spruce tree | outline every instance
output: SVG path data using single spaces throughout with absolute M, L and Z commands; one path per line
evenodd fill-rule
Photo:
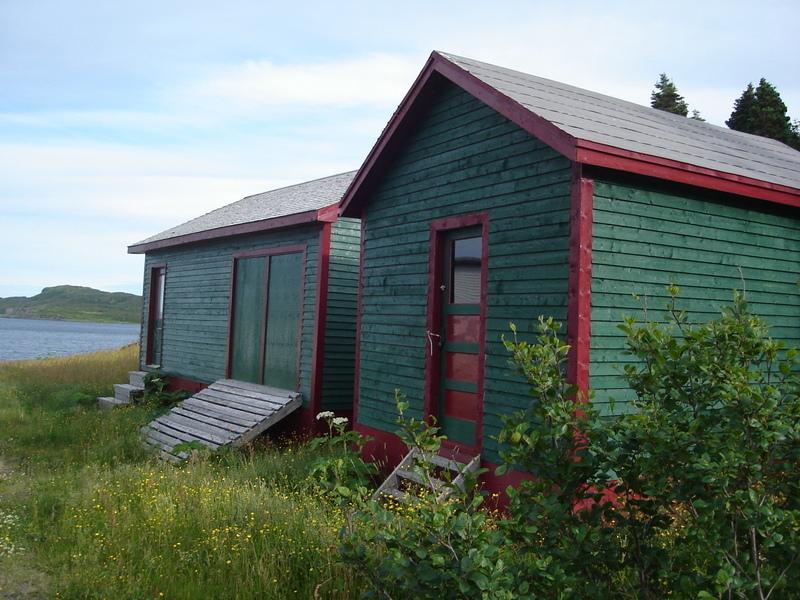
M 725 123 L 731 129 L 739 131 L 750 132 L 753 109 L 756 100 L 755 93 L 752 83 L 749 83 L 741 95 L 735 102 L 733 111 L 730 117 Z
M 702 117 L 698 109 L 692 109 L 690 119 L 705 122 L 706 120 Z
M 657 82 L 651 95 L 651 106 L 654 108 L 686 117 L 688 114 L 688 106 L 684 99 L 678 92 L 674 84 L 665 73 L 661 73 Z
M 796 125 L 792 124 L 787 113 L 787 108 L 776 88 L 765 79 L 761 78 L 758 86 L 754 89 L 750 83 L 740 97 L 735 102 L 733 111 L 726 124 L 732 129 L 766 137 L 780 141 L 796 148 L 800 147 L 800 136 L 797 131 Z

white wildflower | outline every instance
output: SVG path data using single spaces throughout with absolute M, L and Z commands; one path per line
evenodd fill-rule
M 330 419 L 334 417 L 335 416 L 334 412 L 330 411 L 322 411 L 316 415 L 316 419 L 318 420 L 325 419 Z
M 349 419 L 346 417 L 337 417 L 332 420 L 332 424 L 336 426 L 342 425 L 346 425 L 348 423 Z

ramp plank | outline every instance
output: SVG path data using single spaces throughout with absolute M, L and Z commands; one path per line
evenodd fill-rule
M 173 453 L 173 449 L 177 444 L 196 441 L 214 449 L 224 446 L 240 446 L 249 442 L 299 408 L 302 404 L 301 396 L 298 392 L 227 379 L 216 382 L 179 404 L 169 412 L 159 417 L 141 429 L 146 443 L 157 449 L 161 458 L 173 462 L 184 460 L 189 456 L 187 452 Z

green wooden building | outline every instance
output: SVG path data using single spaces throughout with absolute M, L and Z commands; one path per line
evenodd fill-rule
M 522 332 L 534 332 L 538 315 L 551 315 L 563 322 L 572 348 L 568 376 L 582 388 L 591 387 L 604 410 L 625 410 L 629 396 L 618 368 L 626 361 L 623 336 L 616 326 L 624 316 L 641 310 L 634 293 L 645 298 L 652 318 L 666 303 L 666 286 L 673 282 L 682 288 L 679 304 L 699 318 L 712 318 L 744 282 L 752 309 L 773 325 L 773 336 L 800 345 L 800 153 L 776 141 L 737 132 L 492 65 L 434 52 L 344 194 L 341 215 L 361 219 L 362 241 L 356 379 L 356 428 L 376 438 L 370 451 L 396 462 L 403 450 L 395 435 L 394 389 L 403 390 L 417 415 L 435 415 L 450 438 L 450 451 L 481 456 L 487 466 L 498 460 L 495 437 L 501 425 L 501 416 L 528 403 L 527 386 L 510 370 L 500 338 L 513 320 Z
M 303 421 L 309 425 L 320 409 L 347 413 L 352 409 L 355 322 L 360 230 L 358 219 L 339 217 L 337 204 L 355 173 L 346 173 L 250 196 L 130 246 L 129 253 L 145 253 L 143 308 L 140 363 L 143 371 L 158 365 L 175 387 L 196 391 L 219 379 L 230 379 L 300 392 L 303 399 Z

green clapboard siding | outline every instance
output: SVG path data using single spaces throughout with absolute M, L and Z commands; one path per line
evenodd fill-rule
M 238 380 L 259 383 L 261 378 L 260 352 L 261 338 L 263 327 L 264 280 L 267 257 L 238 259 L 235 277 L 235 290 L 233 306 L 234 314 L 232 347 L 231 376 Z
M 426 344 L 426 316 L 430 221 L 449 216 L 489 211 L 489 223 L 487 347 L 483 422 L 484 456 L 497 461 L 497 447 L 491 436 L 498 434 L 502 415 L 528 404 L 527 385 L 507 366 L 507 354 L 499 339 L 513 320 L 525 335 L 532 335 L 539 314 L 566 318 L 570 187 L 570 162 L 454 85 L 442 88 L 394 158 L 393 162 L 369 198 L 365 216 L 361 346 L 358 419 L 362 424 L 389 432 L 396 432 L 394 391 L 397 387 L 409 398 L 412 413 L 422 415 Z
M 624 354 L 624 338 L 617 327 L 624 315 L 642 316 L 642 302 L 646 302 L 649 319 L 664 321 L 668 298 L 665 287 L 672 282 L 681 288 L 677 308 L 688 311 L 693 319 L 707 320 L 718 317 L 721 305 L 730 303 L 733 290 L 745 286 L 751 310 L 772 325 L 772 335 L 793 345 L 800 345 L 800 236 L 800 221 L 787 210 L 773 209 L 761 201 L 732 200 L 710 195 L 695 198 L 681 193 L 641 189 L 625 183 L 596 181 L 595 185 L 592 268 L 592 291 L 591 386 L 596 392 L 595 400 L 605 412 L 624 412 L 632 395 L 620 374 L 621 366 L 632 359 Z
M 321 406 L 325 410 L 351 410 L 353 402 L 355 342 L 355 331 L 359 267 L 360 239 L 360 219 L 340 218 L 332 225 L 329 267 L 328 297 L 325 334 L 322 398 Z
M 147 253 L 145 263 L 145 274 L 153 265 L 166 264 L 162 369 L 168 374 L 207 383 L 225 377 L 232 262 L 234 253 L 286 245 L 306 244 L 307 251 L 305 263 L 301 318 L 300 363 L 300 390 L 305 403 L 309 401 L 316 297 L 319 248 L 319 225 L 312 225 L 276 232 L 268 232 L 194 244 Z M 148 314 L 149 282 L 146 276 L 144 287 L 144 303 L 143 314 Z M 146 321 L 143 322 L 142 339 L 147 340 Z
M 287 389 L 295 389 L 297 385 L 297 365 L 299 328 L 301 315 L 300 306 L 302 290 L 302 254 L 297 253 L 270 256 L 269 275 L 269 286 L 264 361 L 264 385 Z

